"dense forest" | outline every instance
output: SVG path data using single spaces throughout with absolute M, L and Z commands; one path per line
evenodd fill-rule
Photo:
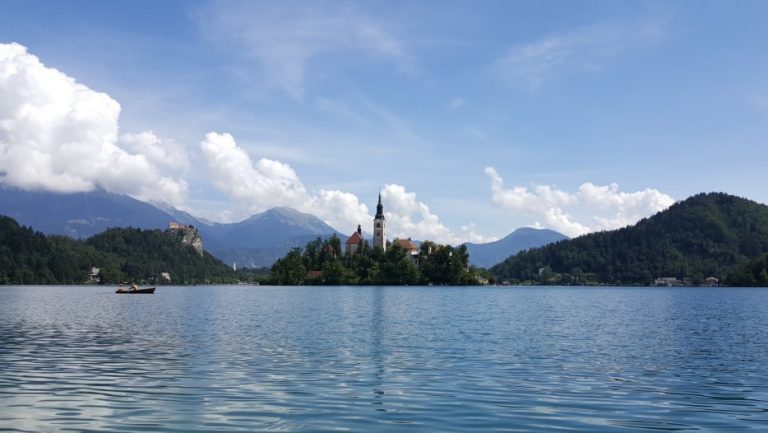
M 417 261 L 412 260 L 408 252 L 395 242 L 384 251 L 380 248 L 373 248 L 363 240 L 356 252 L 342 251 L 340 239 L 335 237 L 323 240 L 319 238 L 309 243 L 303 248 L 295 248 L 272 266 L 272 284 L 291 285 L 303 284 L 342 285 L 416 285 L 423 284 L 446 285 L 475 285 L 485 281 L 478 269 L 468 266 L 469 255 L 464 245 L 455 248 L 426 241 L 421 244 Z
M 768 287 L 768 253 L 757 258 L 735 267 L 728 273 L 727 280 L 728 284 L 736 286 L 753 286 Z
M 200 255 L 190 246 L 182 244 L 177 235 L 159 230 L 144 230 L 132 228 L 113 228 L 83 241 L 61 236 L 46 236 L 29 228 L 21 226 L 11 218 L 0 216 L 0 284 L 80 284 L 88 282 L 98 282 L 104 284 L 114 284 L 133 281 L 143 283 L 170 284 L 232 283 L 238 281 L 236 273 L 220 261 L 207 253 Z M 99 268 L 99 273 L 91 279 L 91 268 Z M 170 280 L 163 278 L 162 273 L 170 275 Z
M 689 280 L 694 286 L 712 275 L 727 285 L 758 284 L 760 274 L 749 280 L 746 275 L 766 264 L 755 259 L 768 252 L 768 207 L 749 200 L 721 193 L 709 193 L 696 195 L 632 226 L 613 231 L 590 234 L 520 253 L 491 268 L 498 279 L 516 283 L 549 284 L 632 284 L 649 285 L 658 277 L 673 277 Z

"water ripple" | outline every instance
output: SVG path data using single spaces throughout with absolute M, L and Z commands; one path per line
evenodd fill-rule
M 164 287 L 154 296 L 111 296 L 106 289 L 83 287 L 8 287 L 0 289 L 0 432 L 56 431 L 109 432 L 160 431 L 164 432 L 255 431 L 330 432 L 342 431 L 483 432 L 608 432 L 768 430 L 768 330 L 768 292 L 748 289 L 559 289 Z

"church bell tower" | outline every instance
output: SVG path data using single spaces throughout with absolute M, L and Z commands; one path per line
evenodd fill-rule
M 373 243 L 374 248 L 378 247 L 382 249 L 382 250 L 386 250 L 385 229 L 385 218 L 383 212 L 383 206 L 381 200 L 381 194 L 379 194 L 377 209 L 377 212 L 374 218 Z

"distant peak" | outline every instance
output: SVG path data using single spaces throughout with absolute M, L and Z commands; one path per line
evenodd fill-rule
M 264 212 L 267 213 L 277 213 L 291 215 L 299 215 L 299 214 L 303 215 L 305 214 L 293 208 L 284 206 L 280 206 L 282 207 L 275 207 Z
M 541 230 L 547 230 L 545 229 L 538 228 L 532 227 L 521 227 L 519 228 L 514 230 L 512 233 L 518 233 L 535 232 Z
M 552 229 L 544 228 L 526 227 L 522 227 L 517 229 L 510 233 L 507 237 L 515 235 L 519 235 L 537 233 L 546 233 L 559 235 L 568 237 Z

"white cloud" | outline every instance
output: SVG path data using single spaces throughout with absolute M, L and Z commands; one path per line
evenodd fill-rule
M 369 214 L 368 207 L 364 204 L 353 194 L 336 190 L 320 190 L 317 195 L 313 196 L 308 203 L 309 206 L 301 207 L 304 211 L 314 213 L 333 227 L 338 228 L 342 233 L 349 234 L 360 224 L 364 230 L 369 231 L 371 230 L 370 224 L 373 217 Z
M 0 44 L 0 182 L 6 185 L 33 190 L 45 190 L 64 193 L 90 191 L 100 187 L 111 192 L 128 194 L 143 200 L 163 202 L 175 205 L 183 203 L 186 198 L 187 182 L 167 176 L 160 170 L 160 166 L 171 166 L 176 163 L 161 162 L 162 141 L 150 132 L 127 137 L 129 151 L 118 144 L 118 124 L 120 105 L 107 94 L 94 91 L 58 70 L 45 66 L 21 44 Z
M 477 232 L 477 228 L 475 223 L 468 223 L 470 224 L 461 226 L 462 236 L 460 237 L 467 242 L 480 243 L 486 243 L 495 241 L 499 239 L 498 237 L 490 237 L 482 235 Z
M 523 82 L 533 87 L 538 87 L 552 75 L 561 70 L 597 71 L 602 69 L 605 62 L 627 50 L 631 50 L 659 39 L 662 35 L 666 19 L 662 18 L 654 18 L 631 23 L 606 23 L 577 29 L 571 32 L 545 37 L 536 41 L 514 47 L 497 62 L 497 67 L 504 79 L 510 82 Z
M 237 145 L 233 137 L 229 134 L 220 134 L 213 132 L 207 134 L 205 139 L 201 144 L 201 149 L 208 166 L 214 185 L 222 191 L 237 199 L 249 201 L 253 210 L 260 211 L 276 206 L 295 206 L 305 200 L 307 196 L 306 190 L 293 169 L 289 165 L 276 161 L 264 158 L 254 164 L 246 152 Z
M 368 213 L 367 207 L 352 194 L 333 190 L 321 190 L 316 194 L 309 193 L 291 166 L 265 157 L 254 163 L 243 148 L 239 147 L 231 135 L 211 132 L 201 144 L 202 154 L 206 161 L 211 179 L 216 187 L 238 201 L 246 204 L 248 213 L 260 212 L 278 206 L 285 206 L 314 214 L 342 232 L 354 230 L 358 224 L 364 223 L 372 218 Z
M 385 204 L 385 215 L 390 238 L 410 238 L 422 240 L 434 240 L 447 243 L 456 243 L 461 242 L 454 233 L 440 221 L 438 216 L 430 211 L 429 207 L 424 203 L 417 200 L 415 193 L 406 191 L 405 186 L 393 184 L 387 184 L 381 192 L 382 200 Z
M 132 153 L 144 155 L 148 161 L 158 166 L 172 169 L 185 170 L 189 168 L 189 160 L 186 147 L 171 139 L 159 137 L 153 131 L 149 130 L 136 134 L 124 134 L 119 137 L 119 143 L 121 147 Z
M 569 236 L 576 236 L 598 230 L 610 230 L 633 224 L 639 220 L 665 209 L 675 203 L 673 198 L 657 190 L 648 188 L 637 192 L 620 192 L 617 184 L 602 186 L 586 183 L 582 184 L 576 193 L 570 193 L 545 185 L 536 185 L 531 188 L 520 186 L 505 189 L 501 177 L 494 168 L 488 167 L 484 170 L 491 180 L 492 201 L 500 207 L 513 211 L 528 214 L 541 219 L 532 224 L 537 227 L 549 227 Z
M 303 98 L 306 71 L 312 60 L 322 55 L 352 52 L 365 54 L 372 58 L 381 58 L 393 61 L 401 68 L 408 69 L 410 63 L 399 40 L 379 22 L 350 8 L 330 7 L 326 4 L 321 5 L 267 2 L 216 2 L 201 12 L 200 19 L 204 30 L 214 38 L 229 43 L 234 42 L 238 47 L 259 61 L 264 70 L 269 84 L 284 91 L 296 99 Z
M 243 148 L 238 146 L 231 134 L 220 134 L 211 132 L 201 144 L 202 154 L 208 165 L 210 177 L 216 187 L 247 206 L 250 213 L 259 212 L 277 206 L 285 206 L 316 215 L 330 225 L 343 233 L 352 232 L 360 223 L 365 231 L 370 231 L 373 217 L 369 212 L 369 208 L 354 194 L 337 190 L 320 190 L 314 193 L 307 190 L 293 169 L 287 164 L 264 158 L 254 163 Z M 387 222 L 387 236 L 390 240 L 394 237 L 420 239 L 455 244 L 469 240 L 481 241 L 486 239 L 476 233 L 473 226 L 469 226 L 458 235 L 442 223 L 437 215 L 431 212 L 426 204 L 417 200 L 415 192 L 408 192 L 403 185 L 387 184 L 381 191 Z

